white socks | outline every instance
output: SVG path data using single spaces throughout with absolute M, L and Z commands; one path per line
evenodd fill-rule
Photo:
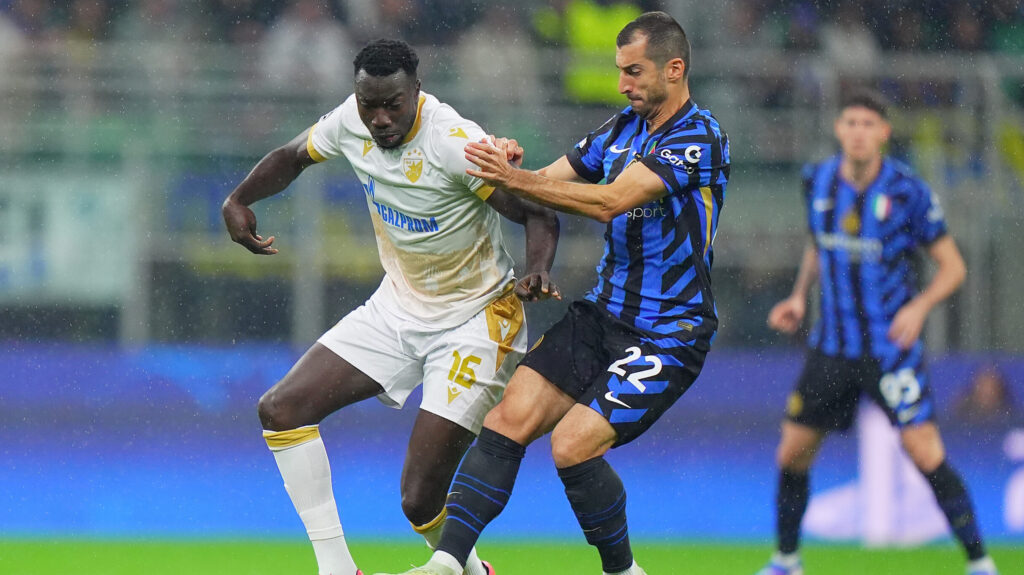
M 461 573 L 469 573 L 468 569 L 462 571 L 463 567 L 455 557 L 445 552 L 436 551 L 426 565 L 445 575 L 458 575 Z
M 446 510 L 442 509 L 441 513 L 435 518 L 425 525 L 412 527 L 418 533 L 423 536 L 427 544 L 432 550 L 436 548 L 440 540 L 447 515 Z M 464 575 L 487 575 L 487 571 L 478 557 L 475 547 L 470 551 L 464 570 Z M 436 553 L 434 557 L 441 556 L 444 558 L 450 558 L 450 562 L 446 560 L 441 563 L 452 568 L 459 563 L 454 557 L 446 553 Z M 463 568 L 460 564 L 458 568 Z
M 264 436 L 280 471 L 287 492 L 307 531 L 314 550 L 320 575 L 355 575 L 357 570 L 346 543 L 334 497 L 331 478 L 331 472 L 326 451 L 317 426 L 307 426 L 301 428 L 279 432 L 264 431 Z
M 980 572 L 985 573 L 989 573 L 996 574 L 997 570 L 994 562 L 990 556 L 987 555 L 979 559 L 968 562 L 966 570 L 968 574 Z

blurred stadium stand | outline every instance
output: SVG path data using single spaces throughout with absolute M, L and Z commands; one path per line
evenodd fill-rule
M 224 42 L 186 42 L 192 36 L 212 41 L 217 33 L 194 23 L 240 3 L 213 2 L 195 14 L 171 0 L 149 0 L 128 11 L 111 2 L 104 12 L 112 23 L 92 32 L 101 42 L 75 32 L 79 2 L 42 20 L 51 24 L 40 31 L 18 14 L 37 2 L 8 2 L 7 25 L 27 30 L 0 50 L 0 135 L 2 244 L 0 270 L 1 336 L 20 338 L 56 337 L 127 342 L 269 340 L 305 344 L 363 298 L 380 276 L 361 194 L 343 160 L 309 171 L 287 194 L 256 206 L 262 232 L 278 236 L 282 254 L 259 260 L 228 242 L 218 215 L 219 202 L 260 156 L 307 127 L 342 100 L 351 88 L 347 63 L 325 77 L 295 59 L 293 78 L 284 80 L 259 43 L 242 33 L 221 32 Z M 853 83 L 872 83 L 891 96 L 897 107 L 892 153 L 914 165 L 941 195 L 970 269 L 968 284 L 930 323 L 928 334 L 933 349 L 1024 350 L 1024 311 L 1014 289 L 1024 278 L 1024 262 L 1011 255 L 1024 211 L 1024 116 L 1020 104 L 1024 57 L 997 51 L 884 51 L 871 66 L 845 65 L 826 50 L 808 51 L 788 31 L 775 41 L 744 37 L 735 47 L 706 29 L 715 17 L 695 17 L 693 91 L 698 102 L 714 111 L 731 136 L 735 164 L 716 250 L 716 287 L 723 320 L 719 346 L 756 346 L 779 343 L 762 325 L 768 306 L 788 290 L 804 232 L 797 177 L 801 163 L 832 154 L 831 122 L 841 92 Z M 523 140 L 530 168 L 550 162 L 616 110 L 613 106 L 576 104 L 563 90 L 561 75 L 573 63 L 566 47 L 545 45 L 530 30 L 530 9 L 502 12 L 516 51 L 512 71 L 480 63 L 489 15 L 479 7 L 465 33 L 440 45 L 420 44 L 424 87 L 491 131 Z M 591 284 L 601 226 L 566 216 L 556 271 L 568 294 L 581 294 Z M 277 20 L 238 16 L 268 44 L 286 16 L 308 2 L 256 2 L 251 14 L 280 15 Z M 745 25 L 765 28 L 789 13 L 786 30 L 799 24 L 804 4 L 778 2 L 772 12 L 738 1 L 762 20 Z M 719 7 L 721 34 L 737 26 L 737 15 Z M 411 6 L 453 10 L 456 3 L 405 2 Z M 324 10 L 308 17 L 343 25 Z M 331 54 L 348 59 L 354 47 L 345 44 Z M 512 229 L 509 247 L 521 252 L 521 240 Z M 120 40 L 145 34 L 143 23 L 153 29 L 145 40 Z M 151 20 L 158 15 L 171 23 L 168 31 Z M 338 33 L 338 42 L 368 34 Z M 500 59 L 501 44 L 489 48 Z
M 261 156 L 305 129 L 349 95 L 351 57 L 363 40 L 396 34 L 417 44 L 424 88 L 494 133 L 519 138 L 533 169 L 552 161 L 617 110 L 617 105 L 579 104 L 565 91 L 564 74 L 574 65 L 563 19 L 570 4 L 607 0 L 526 1 L 516 9 L 450 0 L 233 1 L 0 0 L 0 338 L 10 343 L 0 357 L 0 438 L 13 465 L 0 469 L 0 508 L 9 510 L 0 532 L 145 532 L 300 533 L 259 439 L 252 404 L 314 338 L 373 291 L 381 274 L 362 191 L 343 159 L 310 169 L 285 194 L 255 205 L 262 235 L 277 235 L 280 255 L 260 258 L 229 242 L 219 215 L 220 202 Z M 894 100 L 892 154 L 912 164 L 938 192 L 969 267 L 967 285 L 927 323 L 927 342 L 939 361 L 942 399 L 953 399 L 983 363 L 1001 363 L 1018 397 L 1024 397 L 1024 306 L 1020 299 L 1024 265 L 1018 249 L 1024 221 L 1024 13 L 1019 2 L 846 2 L 665 0 L 638 4 L 670 10 L 690 32 L 694 46 L 692 88 L 696 101 L 714 112 L 731 137 L 733 168 L 715 257 L 714 280 L 722 327 L 705 376 L 646 449 L 665 450 L 686 481 L 672 487 L 681 499 L 686 485 L 722 487 L 705 501 L 727 500 L 731 513 L 701 512 L 656 536 L 770 536 L 771 458 L 779 410 L 799 363 L 799 342 L 776 336 L 764 326 L 769 307 L 789 292 L 806 232 L 798 180 L 801 164 L 833 154 L 832 123 L 841 93 L 856 83 L 876 86 Z M 977 490 L 986 530 L 1008 537 L 1024 534 L 1024 511 L 1002 523 L 1003 488 L 1013 473 L 1024 502 L 1021 439 L 1003 451 L 1002 433 L 971 430 L 946 435 Z M 603 226 L 566 215 L 554 273 L 565 294 L 576 298 L 592 285 Z M 823 486 L 833 486 L 855 471 L 855 447 L 841 443 L 823 463 Z M 533 339 L 558 317 L 565 302 L 533 305 L 529 312 Z M 402 426 L 352 457 L 400 456 Z M 513 514 L 509 533 L 533 533 L 549 519 L 527 514 L 544 502 Z M 353 411 L 353 421 L 406 422 L 369 405 Z M 137 455 L 146 468 L 101 468 L 92 457 L 118 461 L 118 455 Z M 336 39 L 316 49 L 335 65 L 309 58 L 303 35 Z M 405 530 L 394 495 L 395 513 L 371 528 L 387 534 Z M 397 464 L 388 464 L 362 480 L 397 485 Z M 661 512 L 654 495 L 638 495 L 637 514 Z M 560 491 L 539 468 L 534 478 L 554 503 Z M 512 225 L 506 241 L 521 261 L 522 236 Z M 652 460 L 624 463 L 625 475 L 651 471 Z M 18 497 L 18 488 L 45 495 L 41 517 L 31 496 Z M 159 501 L 147 510 L 130 508 L 128 497 Z M 738 530 L 733 521 L 753 508 L 762 511 Z M 59 485 L 69 469 L 84 479 L 65 489 Z M 100 485 L 129 477 L 123 490 L 106 491 Z M 182 458 L 171 474 L 157 470 L 173 458 Z M 708 459 L 733 452 L 722 470 Z M 345 511 L 376 522 L 370 508 Z M 190 464 L 203 472 L 204 482 L 193 484 Z M 685 447 L 671 442 L 677 435 L 697 438 Z M 207 524 L 188 513 L 212 513 Z M 170 443 L 165 428 L 184 434 Z

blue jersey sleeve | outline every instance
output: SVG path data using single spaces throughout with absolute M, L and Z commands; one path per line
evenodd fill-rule
M 607 140 L 616 121 L 619 116 L 613 116 L 598 129 L 590 133 L 573 148 L 567 155 L 570 164 L 580 177 L 592 183 L 597 183 L 606 177 L 604 162 Z
M 913 238 L 920 244 L 929 245 L 948 233 L 943 211 L 938 198 L 924 182 L 918 182 L 910 198 L 908 227 Z
M 728 164 L 728 150 L 714 133 L 699 126 L 694 129 L 689 129 L 669 136 L 665 141 L 658 143 L 652 151 L 641 159 L 642 163 L 662 179 L 669 194 L 677 194 L 682 192 L 716 184 L 724 184 L 727 178 Z

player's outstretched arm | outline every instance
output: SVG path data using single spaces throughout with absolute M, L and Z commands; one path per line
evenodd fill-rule
M 946 299 L 958 289 L 966 277 L 966 266 L 954 239 L 948 234 L 933 242 L 927 252 L 939 267 L 928 286 L 919 294 L 898 310 L 890 326 L 888 337 L 902 349 L 909 349 L 918 339 L 928 314 L 934 306 Z
M 281 192 L 307 167 L 315 162 L 307 152 L 308 129 L 287 144 L 274 150 L 261 159 L 249 174 L 228 196 L 222 204 L 222 215 L 232 241 L 241 244 L 254 254 L 271 255 L 279 251 L 271 246 L 275 239 L 273 236 L 265 239 L 257 233 L 257 221 L 254 213 L 248 206 L 255 202 Z
M 769 327 L 786 334 L 792 334 L 799 328 L 806 314 L 806 305 L 809 288 L 817 281 L 819 270 L 817 248 L 810 239 L 805 247 L 796 280 L 790 296 L 773 307 L 769 314 L 768 321 Z
M 476 165 L 477 169 L 466 170 L 469 175 L 480 178 L 494 187 L 504 189 L 516 195 L 542 204 L 557 210 L 584 216 L 606 223 L 628 210 L 664 196 L 667 192 L 665 185 L 659 176 L 642 164 L 635 164 L 624 170 L 614 182 L 604 185 L 580 183 L 551 178 L 541 173 L 518 169 L 506 160 L 507 152 L 503 147 L 484 142 L 474 142 L 465 146 L 466 158 Z M 557 162 L 544 170 L 552 171 Z
M 516 294 L 525 301 L 535 301 L 551 297 L 561 299 L 560 291 L 550 279 L 549 274 L 556 250 L 559 233 L 559 220 L 553 211 L 540 205 L 519 198 L 497 187 L 486 200 L 489 205 L 506 218 L 525 227 L 526 243 L 526 275 L 516 284 Z

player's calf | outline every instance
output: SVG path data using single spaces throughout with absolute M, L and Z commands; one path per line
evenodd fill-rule
M 514 485 L 519 466 L 525 454 L 525 447 L 504 436 L 485 428 L 481 432 L 476 443 L 466 455 L 453 481 L 446 506 L 448 520 L 435 554 L 435 558 L 445 555 L 462 565 L 466 565 L 469 554 L 486 525 L 501 513 L 507 503 Z
M 943 461 L 935 470 L 924 475 L 932 488 L 937 502 L 946 517 L 952 531 L 963 547 L 970 561 L 977 562 L 988 558 L 978 524 L 972 500 L 960 475 L 947 461 Z
M 314 425 L 286 431 L 264 431 L 264 438 L 275 459 L 289 495 L 305 527 L 313 548 L 320 573 L 324 575 L 349 575 L 358 573 L 345 539 L 333 493 L 329 461 L 318 427 Z
M 634 563 L 629 541 L 626 514 L 626 493 L 621 480 L 617 474 L 603 458 L 598 457 L 570 467 L 558 469 L 558 473 L 564 485 L 566 495 L 589 544 L 596 547 L 601 557 L 603 572 L 608 573 L 630 573 Z

